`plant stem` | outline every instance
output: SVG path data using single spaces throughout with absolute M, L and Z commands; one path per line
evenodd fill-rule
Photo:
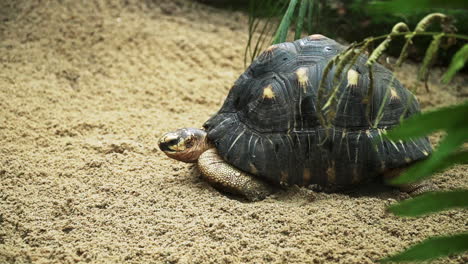
M 371 41 L 381 40 L 379 39 L 385 39 L 388 35 L 397 36 L 405 36 L 413 34 L 416 36 L 432 36 L 441 34 L 440 32 L 402 32 L 398 33 L 392 33 L 374 37 L 373 36 Z M 466 35 L 450 33 L 442 33 L 441 37 L 451 37 L 466 40 L 468 41 L 468 36 Z M 366 39 L 356 44 L 361 45 L 368 41 Z

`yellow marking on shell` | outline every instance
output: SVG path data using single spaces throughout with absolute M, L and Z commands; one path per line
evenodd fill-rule
M 408 157 L 406 157 L 405 160 L 405 162 L 409 163 L 412 162 L 412 159 Z
M 323 39 L 326 37 L 320 34 L 312 34 L 314 35 L 309 35 L 308 38 L 312 40 L 318 40 Z
M 275 98 L 275 93 L 274 93 L 271 85 L 269 85 L 263 89 L 263 98 L 271 99 Z
M 299 85 L 299 88 L 300 86 L 303 90 L 305 94 L 307 90 L 308 79 L 307 72 L 307 68 L 302 67 L 298 69 L 297 69 L 296 73 Z
M 371 137 L 371 133 L 370 130 L 366 130 L 366 133 L 367 137 Z
M 390 89 L 390 96 L 391 94 L 390 99 L 393 100 L 400 100 L 400 97 L 396 91 L 392 86 Z
M 336 181 L 336 174 L 335 165 L 335 161 L 332 161 L 332 162 L 331 166 L 327 169 L 326 174 L 327 172 L 327 178 L 329 183 L 335 183 Z
M 277 46 L 279 45 L 273 45 L 269 46 L 266 50 L 266 52 L 271 52 L 279 47 Z
M 309 168 L 304 168 L 303 173 L 303 181 L 304 185 L 306 185 L 310 182 L 311 178 L 311 173 Z
M 253 165 L 255 164 L 250 163 L 249 165 L 250 169 L 250 172 L 255 175 L 259 172 L 258 171 L 257 168 Z
M 359 79 L 359 73 L 356 71 L 352 69 L 350 69 L 347 73 L 347 83 L 348 81 L 347 87 L 351 87 L 353 88 L 357 86 Z
M 422 151 L 422 153 L 426 156 L 428 156 L 430 154 L 426 151 Z
M 273 56 L 272 55 L 274 50 L 278 48 L 280 46 L 278 45 L 272 45 L 268 47 L 262 55 L 261 54 L 262 59 L 270 60 Z
M 283 186 L 287 186 L 288 184 L 288 180 L 289 176 L 287 172 L 283 171 L 281 171 L 280 180 L 280 184 Z

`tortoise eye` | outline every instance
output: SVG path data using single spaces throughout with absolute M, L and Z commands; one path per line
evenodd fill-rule
M 327 52 L 331 52 L 333 49 L 331 47 L 327 46 L 325 48 L 324 46 L 324 51 Z
M 185 140 L 185 144 L 186 148 L 190 148 L 194 145 L 194 141 L 192 137 L 189 138 Z

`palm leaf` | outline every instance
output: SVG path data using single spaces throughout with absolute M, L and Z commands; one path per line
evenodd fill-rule
M 460 71 L 468 60 L 468 44 L 465 44 L 461 49 L 457 51 L 457 52 L 453 57 L 451 63 L 447 72 L 443 75 L 442 80 L 443 83 L 449 83 L 457 72 Z
M 305 16 L 308 9 L 309 1 L 310 0 L 302 0 L 299 9 L 299 11 L 297 19 L 296 29 L 294 39 L 298 39 L 301 38 Z
M 392 262 L 425 261 L 440 257 L 462 252 L 468 250 L 468 233 L 463 233 L 450 236 L 436 237 L 430 238 L 416 245 L 411 247 L 404 251 L 395 255 L 384 259 L 379 262 L 383 263 Z
M 286 40 L 290 25 L 293 18 L 294 13 L 297 2 L 297 0 L 290 0 L 289 5 L 278 28 L 274 37 L 273 40 L 272 44 L 275 44 L 285 42 Z
M 429 177 L 433 174 L 457 163 L 463 164 L 467 163 L 467 155 L 466 151 L 461 151 L 457 153 L 456 151 L 462 144 L 468 140 L 468 128 L 448 131 L 447 135 L 441 142 L 437 150 L 426 160 L 418 163 L 409 168 L 407 171 L 398 177 L 390 181 L 391 184 L 402 184 L 419 181 Z
M 309 2 L 310 2 L 308 6 L 307 17 L 307 31 L 309 35 L 312 34 L 313 28 L 313 15 L 315 2 L 313 0 L 309 0 Z
M 414 217 L 437 212 L 450 209 L 457 208 L 464 208 L 468 207 L 468 190 L 455 190 L 457 191 L 439 192 L 433 192 L 424 194 L 414 198 L 405 200 L 395 205 L 390 206 L 388 210 L 394 214 L 400 216 Z
M 434 36 L 432 41 L 427 50 L 425 56 L 423 60 L 422 66 L 419 71 L 418 74 L 417 78 L 421 81 L 427 82 L 427 81 L 429 74 L 429 70 L 435 60 L 437 56 L 438 50 L 439 49 L 442 38 L 444 36 L 444 32 Z
M 282 14 L 288 1 L 268 0 L 262 0 L 260 1 L 250 1 L 249 10 L 248 40 L 244 54 L 244 66 L 253 61 L 253 60 L 260 52 L 264 48 L 265 44 L 271 40 L 273 36 L 270 36 L 271 30 L 277 26 L 277 18 Z M 255 37 L 256 33 L 259 33 L 258 37 Z
M 468 122 L 466 122 L 466 118 L 468 115 L 468 101 L 466 101 L 458 105 L 441 108 L 434 111 L 424 113 L 424 114 L 415 115 L 405 120 L 397 127 L 388 132 L 387 137 L 392 140 L 405 140 L 424 136 L 438 130 L 451 129 L 457 127 L 468 127 Z
M 410 0 L 412 1 L 404 0 L 393 0 L 391 1 L 372 1 L 369 8 L 375 12 L 384 13 L 389 14 L 387 13 L 396 14 L 394 13 L 403 14 L 410 14 L 422 9 L 441 8 L 467 9 L 466 0 L 449 0 L 451 1 L 443 0 Z

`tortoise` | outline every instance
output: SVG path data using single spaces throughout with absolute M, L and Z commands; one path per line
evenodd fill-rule
M 360 184 L 378 176 L 394 177 L 411 164 L 427 158 L 433 150 L 427 137 L 395 142 L 382 137 L 386 130 L 400 124 L 400 117 L 407 118 L 419 112 L 419 105 L 413 94 L 400 83 L 388 69 L 377 63 L 373 65 L 373 97 L 365 101 L 370 86 L 369 69 L 366 65 L 367 56 L 361 54 L 347 72 L 343 72 L 340 77 L 341 83 L 338 90 L 336 113 L 329 126 L 323 126 L 319 118 L 317 101 L 319 84 L 326 65 L 335 56 L 347 47 L 318 33 L 298 40 L 272 45 L 257 58 L 252 63 L 233 85 L 221 109 L 204 124 L 202 129 L 185 128 L 164 134 L 158 142 L 160 149 L 169 157 L 186 162 L 197 162 L 203 178 L 219 189 L 243 196 L 253 201 L 262 199 L 273 192 L 276 186 L 298 185 L 326 191 L 337 191 Z M 411 194 L 419 194 L 432 188 L 427 184 L 419 183 L 397 187 Z M 336 66 L 325 77 L 325 90 L 329 92 L 333 89 L 332 81 Z

